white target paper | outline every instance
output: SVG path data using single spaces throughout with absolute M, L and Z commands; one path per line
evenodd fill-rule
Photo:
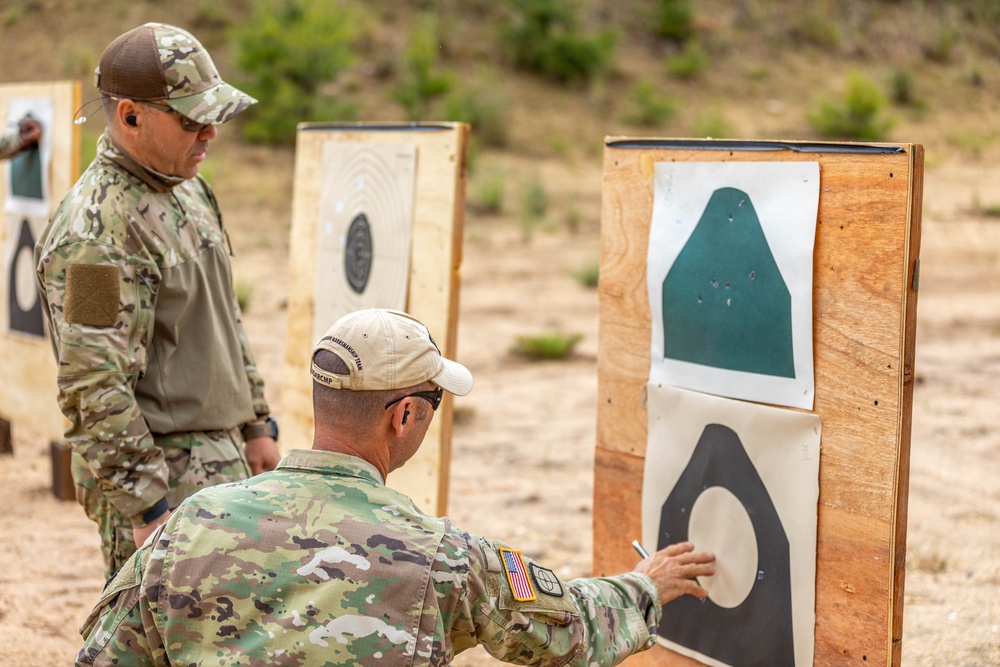
M 375 307 L 405 310 L 407 303 L 416 173 L 417 149 L 415 145 L 391 145 L 338 142 L 329 142 L 323 145 L 322 177 L 317 235 L 313 336 L 316 341 L 341 316 L 359 309 Z
M 812 308 L 813 255 L 819 195 L 819 167 L 817 162 L 765 162 L 751 163 L 695 162 L 681 163 L 663 162 L 655 164 L 655 191 L 647 261 L 647 277 L 652 328 L 650 380 L 722 396 L 812 410 L 814 399 Z M 791 340 L 767 340 L 765 329 L 737 316 L 759 312 L 765 323 L 773 322 L 754 295 L 765 281 L 755 276 L 753 260 L 749 260 L 745 243 L 734 241 L 748 223 L 740 215 L 749 214 L 760 227 L 768 252 L 789 292 Z M 786 377 L 747 370 L 699 363 L 665 354 L 664 326 L 669 319 L 697 349 L 759 350 L 753 357 L 765 357 L 777 351 L 780 343 L 791 344 L 795 371 Z M 685 252 L 700 252 L 706 260 L 692 288 L 679 312 L 664 313 L 664 281 Z M 728 226 L 698 229 L 711 224 L 712 204 L 723 189 L 742 193 L 736 221 L 730 212 Z M 697 318 L 698 311 L 707 317 L 726 319 L 715 308 L 736 318 L 724 343 L 711 334 L 722 330 L 719 321 Z M 711 247 L 690 246 L 708 242 L 719 245 Z
M 701 610 L 716 605 L 717 613 L 694 622 L 706 626 L 718 618 L 767 616 L 771 625 L 779 614 L 759 614 L 759 597 L 780 575 L 788 584 L 791 607 L 780 601 L 777 611 L 790 620 L 795 665 L 812 665 L 815 612 L 815 576 L 821 423 L 817 415 L 722 398 L 649 382 L 648 390 L 649 437 L 645 460 L 642 506 L 643 543 L 649 551 L 684 539 L 716 554 L 716 574 L 701 581 L 708 591 L 710 604 L 696 603 Z M 730 664 L 660 637 L 658 641 L 672 650 L 717 667 Z M 722 431 L 733 437 L 724 449 L 715 449 L 710 458 L 705 458 L 707 434 Z M 751 629 L 735 627 L 701 628 L 693 632 L 709 631 L 725 639 L 755 635 Z M 765 523 L 762 517 L 776 514 L 781 526 Z M 678 527 L 677 534 L 664 535 L 664 526 Z M 775 563 L 787 563 L 787 571 L 778 572 Z M 736 648 L 748 661 L 750 650 Z M 685 488 L 695 491 L 686 495 L 674 492 Z M 786 538 L 788 548 L 775 549 Z M 668 621 L 669 604 L 663 618 Z

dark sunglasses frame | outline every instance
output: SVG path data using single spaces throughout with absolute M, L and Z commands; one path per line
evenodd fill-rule
M 167 105 L 143 101 L 137 101 L 138 103 L 153 107 L 163 112 L 171 114 L 179 117 L 182 129 L 188 132 L 199 133 L 208 127 L 212 123 L 199 123 L 183 115 Z
M 444 392 L 443 388 L 439 387 L 434 390 L 428 391 L 421 391 L 399 397 L 385 404 L 385 408 L 387 409 L 394 404 L 408 397 L 417 397 L 422 398 L 430 402 L 434 411 L 437 410 L 442 401 Z

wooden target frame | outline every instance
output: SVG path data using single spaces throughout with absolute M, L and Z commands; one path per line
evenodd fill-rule
M 658 162 L 816 161 L 820 165 L 820 190 L 813 267 L 814 411 L 822 420 L 818 515 L 814 665 L 896 666 L 900 665 L 912 399 L 924 154 L 921 144 L 856 144 L 608 138 L 605 143 L 601 239 L 598 415 L 595 460 L 594 571 L 600 575 L 630 570 L 638 559 L 629 542 L 642 534 L 641 499 L 647 437 L 646 382 L 649 374 L 651 323 L 646 280 L 646 261 L 654 195 L 654 165 Z M 628 660 L 631 665 L 693 666 L 702 664 L 659 646 Z
M 358 123 L 342 124 L 300 123 L 297 136 L 290 254 L 289 311 L 282 392 L 282 448 L 310 448 L 313 434 L 312 382 L 309 370 L 309 354 L 314 342 L 316 247 L 323 183 L 323 146 L 331 142 L 377 146 L 413 146 L 417 150 L 406 310 L 426 324 L 445 356 L 455 359 L 461 255 L 464 221 L 467 149 L 470 127 L 463 123 Z M 446 512 L 448 489 L 453 401 L 448 393 L 420 449 L 405 467 L 392 473 L 392 486 L 410 496 L 424 509 L 441 515 Z
M 0 366 L 4 379 L 0 386 L 0 417 L 13 423 L 27 425 L 51 441 L 62 441 L 67 421 L 59 409 L 57 400 L 56 367 L 46 323 L 44 337 L 30 336 L 10 330 L 8 300 L 12 290 L 24 285 L 11 285 L 12 267 L 8 265 L 8 219 L 12 214 L 7 212 L 7 166 L 0 161 L 0 219 L 0 255 L 3 259 L 0 275 L 0 302 L 4 311 L 0 316 Z M 80 141 L 79 126 L 73 123 L 73 116 L 80 104 L 80 86 L 78 82 L 62 81 L 58 82 L 35 82 L 0 85 L 0 117 L 6 125 L 12 101 L 26 99 L 47 99 L 51 105 L 51 126 L 43 127 L 46 139 L 51 142 L 51 158 L 48 169 L 48 212 L 43 216 L 29 216 L 43 226 L 79 175 Z M 12 259 L 23 264 L 26 250 L 22 250 Z M 30 278 L 32 291 L 36 291 L 33 269 Z M 24 272 L 18 272 L 18 280 Z

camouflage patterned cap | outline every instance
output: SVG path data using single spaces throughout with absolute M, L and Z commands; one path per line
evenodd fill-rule
M 312 363 L 311 370 L 314 381 L 330 387 L 357 391 L 390 390 L 416 386 L 428 380 L 455 395 L 465 396 L 472 390 L 473 376 L 465 366 L 444 358 L 425 325 L 411 316 L 401 311 L 374 308 L 357 311 L 341 318 L 330 328 L 313 349 L 313 358 L 318 350 L 328 350 L 342 359 L 349 367 L 349 375 L 334 374 Z
M 144 101 L 162 101 L 179 113 L 199 123 L 218 124 L 226 122 L 258 100 L 223 82 L 208 52 L 196 38 L 185 30 L 162 23 L 147 23 L 123 34 L 110 43 L 102 55 L 99 66 L 95 72 L 95 84 L 102 93 L 113 97 Z

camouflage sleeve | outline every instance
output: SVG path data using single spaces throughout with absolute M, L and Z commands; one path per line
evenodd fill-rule
M 149 667 L 166 664 L 166 655 L 162 640 L 154 624 L 154 613 L 149 604 L 146 590 L 156 582 L 147 570 L 150 553 L 163 531 L 162 525 L 158 535 L 145 547 L 136 552 L 108 583 L 102 596 L 80 630 L 84 643 L 76 658 L 75 667 Z
M 456 653 L 479 643 L 493 656 L 504 661 L 527 665 L 613 665 L 652 645 L 652 636 L 659 621 L 660 607 L 654 603 L 658 595 L 651 580 L 640 574 L 627 574 L 609 578 L 577 579 L 564 585 L 553 572 L 503 544 L 479 538 L 472 542 L 469 552 L 469 572 L 464 594 L 452 611 L 443 610 L 444 619 L 451 629 L 451 641 Z
M 161 275 L 153 262 L 116 244 L 78 241 L 57 247 L 39 259 L 39 285 L 47 307 L 57 365 L 58 402 L 69 423 L 65 436 L 73 448 L 85 461 L 101 491 L 123 516 L 131 517 L 152 507 L 167 494 L 167 470 L 161 451 L 155 446 L 133 390 L 147 363 L 147 348 L 153 312 L 153 290 Z
M 20 152 L 20 135 L 18 130 L 13 130 L 15 131 L 0 135 L 0 159 L 8 159 Z

